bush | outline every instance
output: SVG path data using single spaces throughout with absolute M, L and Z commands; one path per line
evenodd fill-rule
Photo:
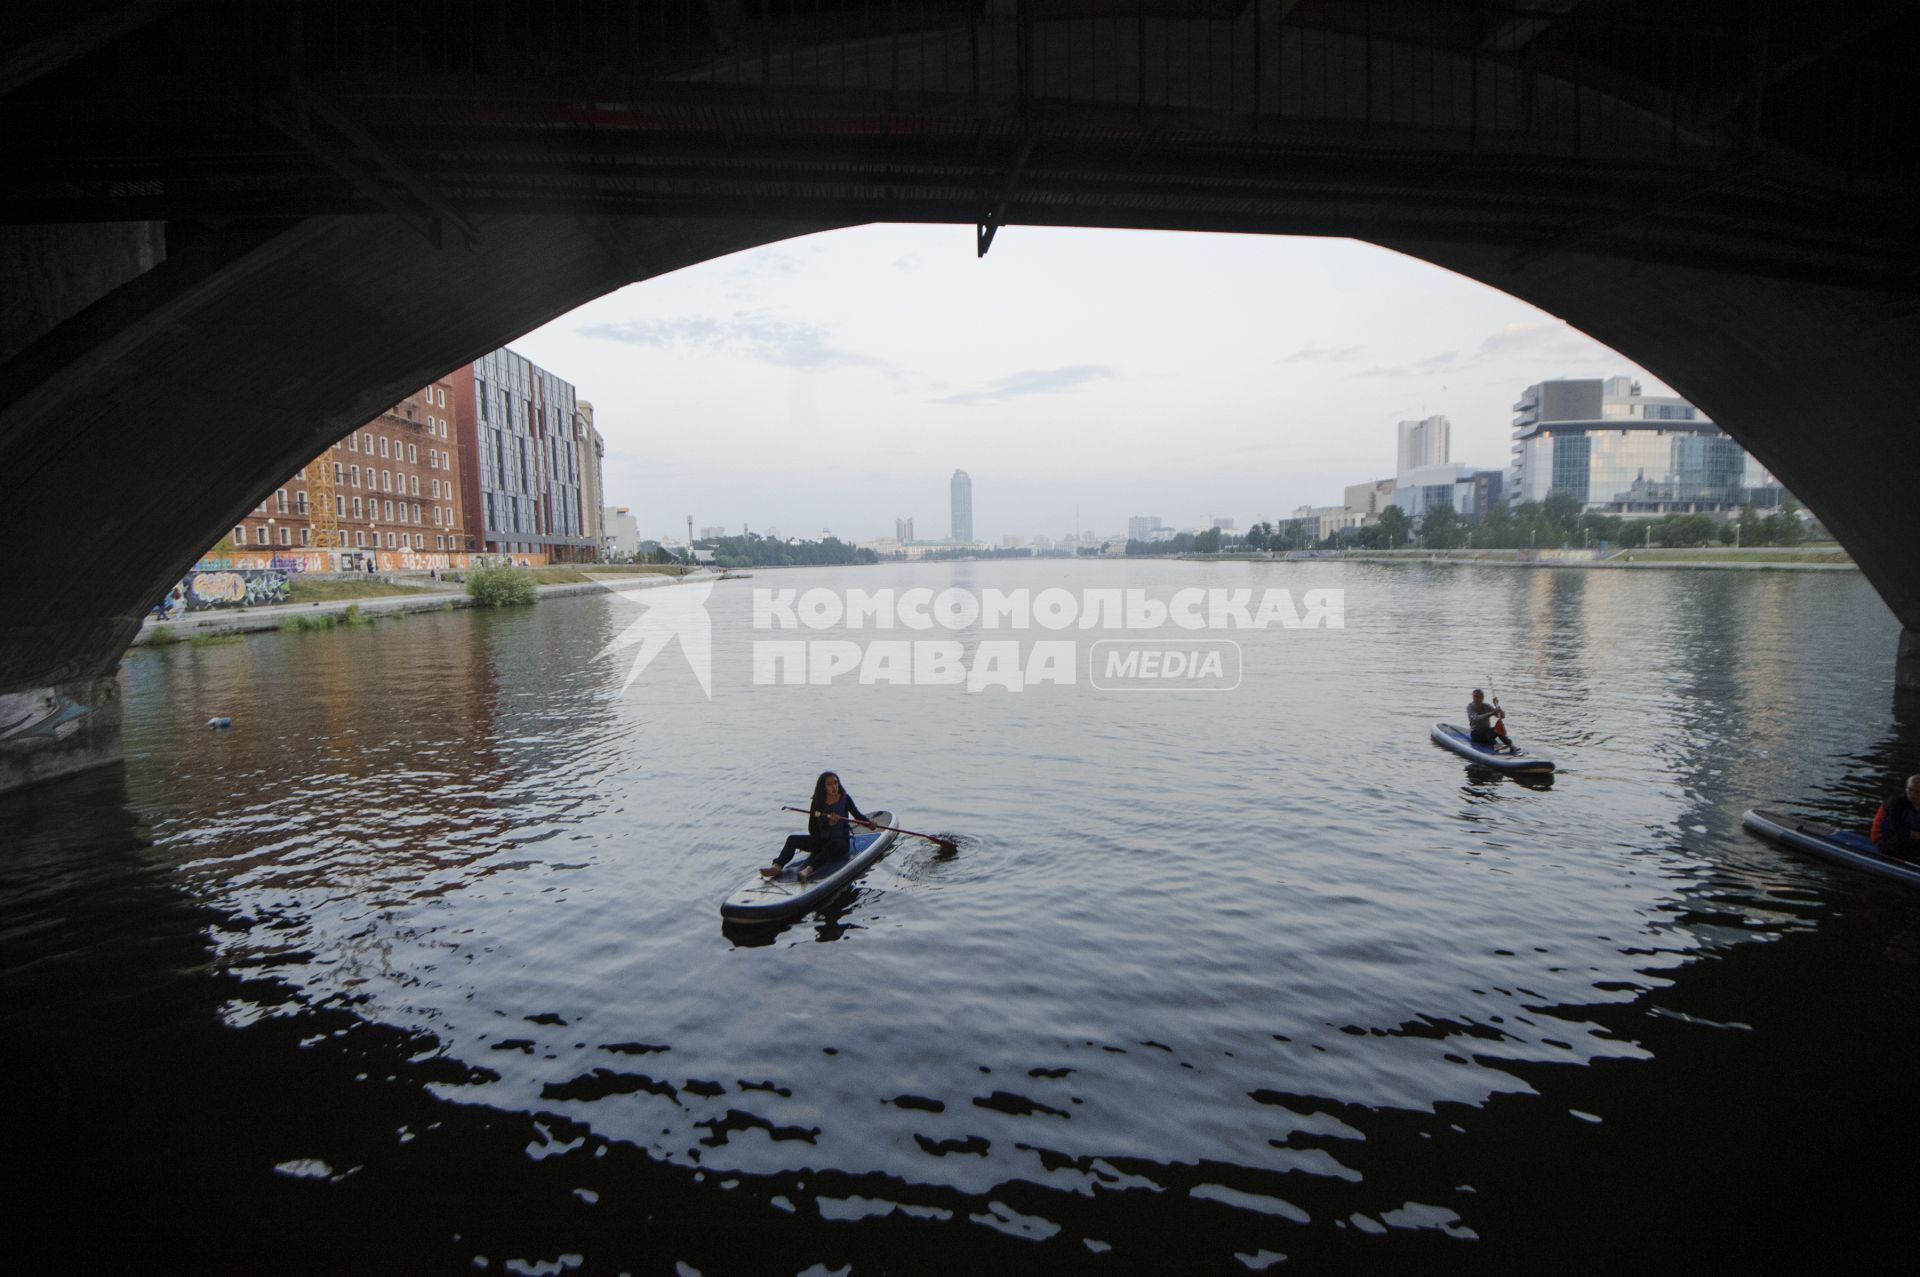
M 466 585 L 467 594 L 480 606 L 497 607 L 532 604 L 536 598 L 534 581 L 531 573 L 522 569 L 502 566 L 476 569 L 468 574 Z
M 294 615 L 282 624 L 281 629 L 299 632 L 315 631 L 329 629 L 339 624 L 340 616 L 335 613 L 330 612 L 305 615 Z

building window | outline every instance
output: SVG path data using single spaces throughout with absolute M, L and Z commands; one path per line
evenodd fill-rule
M 278 514 L 286 514 L 289 510 L 288 492 L 283 487 L 276 491 L 275 502 Z
M 392 478 L 391 471 L 383 469 L 381 472 L 381 489 L 384 493 L 393 491 L 392 484 Z
M 357 464 L 350 467 L 351 485 L 356 488 L 361 486 L 360 469 Z
M 343 466 L 339 463 L 334 463 L 333 468 L 335 485 L 339 486 L 343 484 L 345 480 L 345 472 Z
M 233 544 L 237 546 L 243 546 L 246 541 L 246 527 L 243 525 L 234 528 L 231 537 Z
M 410 495 L 419 495 L 420 490 L 417 473 L 410 477 Z
M 410 464 L 418 464 L 417 445 L 410 443 L 407 445 L 408 451 L 408 460 Z
M 303 527 L 300 531 L 300 543 L 303 548 L 311 545 L 312 539 L 311 527 Z
M 289 526 L 283 525 L 278 528 L 279 536 L 279 543 L 283 546 L 290 546 L 292 542 L 291 529 Z
M 413 516 L 412 521 L 417 524 L 423 522 L 421 505 L 417 502 L 412 504 L 412 508 Z
M 436 388 L 437 406 L 444 408 L 446 404 L 445 388 Z
M 257 525 L 255 530 L 256 534 L 256 544 L 264 546 L 270 544 L 270 534 L 268 528 L 264 525 Z
M 387 437 L 382 436 L 378 440 L 379 455 L 383 458 L 389 457 L 389 443 Z
M 357 434 L 353 434 L 348 437 L 347 444 L 350 451 L 357 453 L 359 450 L 359 438 Z
M 356 548 L 364 548 L 366 543 L 364 531 L 355 531 L 355 544 Z
M 385 501 L 385 517 L 390 522 L 394 520 L 394 506 L 391 500 Z
M 363 515 L 363 504 L 362 499 L 358 496 L 354 496 L 352 500 L 353 514 L 353 518 L 360 519 Z
M 341 518 L 345 517 L 347 512 L 346 501 L 346 497 L 341 495 L 336 495 L 335 499 L 336 507 L 336 517 Z
M 434 508 L 433 520 L 436 526 L 441 526 L 443 523 L 442 512 L 442 508 L 437 505 Z
M 299 514 L 303 517 L 309 516 L 309 500 L 307 491 L 303 489 L 296 494 L 296 506 Z
M 386 542 L 387 548 L 391 549 L 396 548 L 396 534 L 390 531 L 386 535 Z
M 371 456 L 374 451 L 374 437 L 370 431 L 363 434 L 365 445 L 364 451 Z

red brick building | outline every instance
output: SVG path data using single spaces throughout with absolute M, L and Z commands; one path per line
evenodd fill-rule
M 346 552 L 431 555 L 470 551 L 451 383 L 444 378 L 412 394 L 345 437 L 266 498 L 232 533 L 236 550 L 285 556 L 329 547 Z M 319 505 L 330 490 L 332 520 Z M 397 558 L 382 566 L 408 566 Z

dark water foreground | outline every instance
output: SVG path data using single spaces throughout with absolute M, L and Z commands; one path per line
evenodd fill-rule
M 1087 564 L 772 573 L 716 590 L 713 700 L 670 650 L 624 691 L 628 653 L 602 654 L 643 605 L 610 597 L 134 654 L 126 668 L 130 758 L 124 770 L 0 804 L 0 1039 L 12 1261 L 31 1271 L 442 1272 L 1208 1272 L 1664 1268 L 1888 1270 L 1913 1255 L 1920 1103 L 1909 1040 L 1920 1000 L 1920 897 L 1756 843 L 1737 828 L 1744 805 L 1854 815 L 1920 762 L 1920 710 L 1889 691 L 1894 625 L 1859 579 L 1808 575 L 1559 573 L 1387 566 Z M 1243 632 L 1246 678 L 1230 695 L 1124 696 L 1077 685 L 971 695 L 953 688 L 751 685 L 747 587 L 1046 586 L 1196 585 L 1346 589 L 1345 629 Z M 716 902 L 773 845 L 819 766 L 837 766 L 857 800 L 962 842 L 953 857 L 908 845 L 832 913 L 765 936 L 723 932 Z M 1552 746 L 1566 771 L 1546 790 L 1471 772 L 1424 736 L 1491 673 L 1525 741 Z

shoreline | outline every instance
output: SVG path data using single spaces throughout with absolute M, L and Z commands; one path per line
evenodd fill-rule
M 297 630 L 297 621 L 320 616 L 342 616 L 351 608 L 357 608 L 356 616 L 368 618 L 458 610 L 482 606 L 462 589 L 429 590 L 418 594 L 373 596 L 193 613 L 165 622 L 149 616 L 129 646 L 165 646 L 202 639 Z M 686 581 L 686 576 L 653 573 L 628 576 L 609 575 L 605 581 L 573 582 L 536 586 L 536 600 L 610 590 L 657 588 Z M 154 641 L 159 632 L 169 637 Z

